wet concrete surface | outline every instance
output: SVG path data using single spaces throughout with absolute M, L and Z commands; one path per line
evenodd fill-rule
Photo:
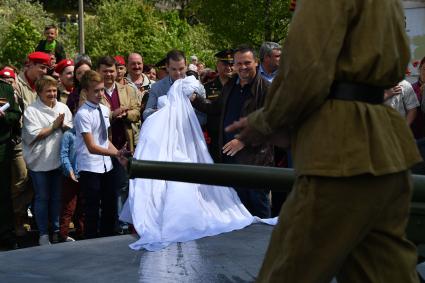
M 196 241 L 174 244 L 158 252 L 136 251 L 132 250 L 127 246 L 135 240 L 134 236 L 129 235 L 57 244 L 50 246 L 36 247 L 0 253 L 0 282 L 15 283 L 88 282 L 206 282 L 232 283 L 253 282 L 260 268 L 273 227 L 267 225 L 255 224 L 241 230 L 210 237 L 203 238 Z

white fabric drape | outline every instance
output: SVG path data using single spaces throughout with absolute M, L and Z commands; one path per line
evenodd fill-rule
M 261 220 L 252 216 L 240 201 L 236 193 L 232 188 L 158 180 L 142 179 L 130 179 L 129 197 L 120 216 L 121 221 L 132 223 L 141 238 L 129 246 L 133 249 L 143 249 L 154 251 L 161 249 L 175 242 L 183 242 L 243 228 L 252 223 L 258 221 L 274 224 L 278 219 Z M 140 135 L 139 141 L 133 158 L 145 160 L 202 163 L 213 163 L 196 116 L 188 98 L 198 88 L 199 82 L 191 76 L 184 79 L 176 80 L 166 96 L 161 96 L 158 102 L 160 109 L 150 116 L 143 124 Z

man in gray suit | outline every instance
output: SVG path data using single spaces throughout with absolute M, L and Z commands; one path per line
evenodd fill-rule
M 169 75 L 153 84 L 151 89 L 146 107 L 143 113 L 143 118 L 144 120 L 156 111 L 158 110 L 157 106 L 158 98 L 161 96 L 166 95 L 174 81 L 181 79 L 186 77 L 186 58 L 184 52 L 177 50 L 172 50 L 167 53 L 166 60 L 166 67 Z M 201 126 L 206 123 L 206 115 L 195 110 L 197 116 Z M 205 90 L 202 85 L 199 95 L 205 97 Z

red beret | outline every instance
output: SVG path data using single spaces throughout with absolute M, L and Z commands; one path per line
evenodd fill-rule
M 125 65 L 126 63 L 125 64 L 125 59 L 121 56 L 118 55 L 114 57 L 115 61 L 116 61 L 117 65 Z
M 38 52 L 34 52 L 28 55 L 28 61 L 36 63 L 38 63 L 46 65 L 50 65 L 51 63 L 51 59 L 49 54 L 42 52 L 36 51 Z
M 13 70 L 7 69 L 3 69 L 1 70 L 0 71 L 0 77 L 5 78 L 11 78 L 16 79 L 16 76 Z
M 70 66 L 74 66 L 74 64 L 73 60 L 69 59 L 63 59 L 56 65 L 55 70 L 58 74 L 61 74 L 66 67 Z

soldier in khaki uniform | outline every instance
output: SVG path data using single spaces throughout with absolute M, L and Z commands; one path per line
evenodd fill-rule
M 13 88 L 1 78 L 0 83 L 0 107 L 10 104 L 7 109 L 0 110 L 0 168 L 2 179 L 0 183 L 0 250 L 15 249 L 16 240 L 14 232 L 14 219 L 12 199 L 11 196 L 12 194 L 10 180 L 11 182 L 11 168 L 12 140 L 13 136 L 12 134 L 13 128 L 18 126 L 21 115 L 18 104 L 15 101 Z M 6 73 L 3 69 L 0 73 Z
M 32 186 L 29 185 L 28 178 L 28 174 L 25 162 L 23 158 L 23 149 L 21 139 L 21 131 L 22 123 L 15 129 L 14 138 L 13 136 L 14 144 L 11 157 L 12 159 L 12 172 L 11 176 L 12 196 L 15 214 L 15 221 L 16 231 L 18 236 L 22 236 L 26 233 L 23 228 L 23 223 L 26 221 L 27 207 L 32 200 L 33 194 Z M 20 109 L 22 115 L 25 109 L 36 100 L 37 96 L 35 89 L 35 81 L 47 74 L 48 69 L 51 65 L 51 60 L 50 55 L 43 52 L 34 52 L 28 55 L 27 62 L 24 71 L 21 72 L 17 78 L 16 88 L 15 92 L 17 96 Z
M 415 246 L 406 239 L 405 232 L 408 216 L 412 185 L 409 168 L 421 160 L 412 135 L 403 118 L 393 109 L 382 104 L 384 89 L 392 87 L 402 80 L 409 58 L 409 47 L 405 32 L 403 10 L 399 0 L 376 0 L 372 1 L 354 0 L 305 0 L 298 2 L 285 45 L 279 72 L 272 85 L 264 107 L 231 126 L 228 130 L 242 129 L 239 138 L 246 143 L 255 143 L 265 139 L 276 142 L 285 140 L 285 133 L 289 133 L 297 177 L 293 190 L 283 206 L 278 224 L 275 228 L 257 282 L 292 282 L 327 283 L 336 275 L 339 283 L 352 282 L 419 282 L 415 269 L 417 256 Z
M 205 84 L 204 87 L 206 91 L 206 98 L 212 102 L 216 100 L 221 94 L 223 87 L 229 80 L 233 73 L 233 50 L 227 49 L 214 54 L 217 60 L 216 68 L 218 76 L 213 80 Z M 218 162 L 220 159 L 218 155 L 219 149 L 219 141 L 220 115 L 208 115 L 207 118 L 206 129 L 208 134 L 211 139 L 209 145 L 209 151 L 214 161 L 214 162 Z

